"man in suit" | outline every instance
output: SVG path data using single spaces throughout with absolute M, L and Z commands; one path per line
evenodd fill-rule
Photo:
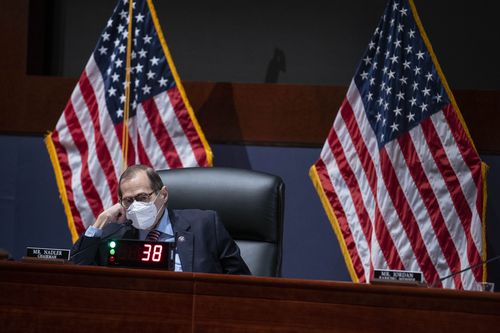
M 118 239 L 130 239 L 166 241 L 176 241 L 175 270 L 212 273 L 245 274 L 251 274 L 241 255 L 238 247 L 220 221 L 216 212 L 196 209 L 174 210 L 167 209 L 168 191 L 158 174 L 152 168 L 142 165 L 134 165 L 126 169 L 120 178 L 118 191 L 120 202 L 102 212 L 93 225 L 89 227 L 72 248 L 72 261 L 79 264 L 98 265 L 106 265 L 107 259 L 105 239 L 109 238 Z

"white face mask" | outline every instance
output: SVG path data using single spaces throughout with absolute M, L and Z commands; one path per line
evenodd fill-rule
M 143 230 L 148 230 L 155 224 L 158 213 L 158 210 L 154 202 L 142 202 L 134 201 L 129 207 L 126 212 L 126 217 L 132 221 L 132 224 L 135 228 Z

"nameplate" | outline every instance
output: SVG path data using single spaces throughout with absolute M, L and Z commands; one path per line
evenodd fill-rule
M 420 272 L 407 271 L 395 270 L 379 270 L 375 269 L 373 277 L 370 282 L 373 283 L 393 283 L 413 285 L 420 285 L 422 282 L 422 273 Z
M 70 250 L 66 249 L 47 248 L 33 247 L 27 247 L 27 257 L 32 258 L 52 260 L 55 259 L 69 260 L 70 256 Z

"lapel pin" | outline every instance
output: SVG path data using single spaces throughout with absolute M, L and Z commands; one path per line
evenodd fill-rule
M 185 241 L 185 237 L 183 236 L 179 236 L 177 240 L 179 241 L 177 242 L 184 242 Z

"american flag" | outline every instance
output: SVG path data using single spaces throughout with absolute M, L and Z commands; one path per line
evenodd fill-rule
M 352 80 L 318 160 L 310 169 L 310 175 L 338 239 L 352 279 L 357 282 L 369 282 L 374 269 L 390 269 L 422 272 L 427 283 L 435 286 L 460 289 L 478 289 L 479 284 L 485 277 L 485 266 L 481 265 L 475 268 L 441 281 L 445 277 L 482 261 L 485 251 L 484 226 L 485 177 L 486 167 L 481 161 L 437 61 L 412 1 L 392 0 L 388 4 Z
M 54 169 L 59 189 L 66 213 L 73 240 L 94 222 L 99 213 L 117 201 L 117 185 L 119 177 L 125 166 L 139 163 L 149 165 L 156 169 L 202 166 L 210 166 L 212 162 L 212 153 L 198 124 L 180 81 L 161 30 L 157 16 L 151 0 L 120 0 L 115 8 L 54 130 L 45 139 Z M 128 60 L 130 64 L 129 78 L 126 73 Z

